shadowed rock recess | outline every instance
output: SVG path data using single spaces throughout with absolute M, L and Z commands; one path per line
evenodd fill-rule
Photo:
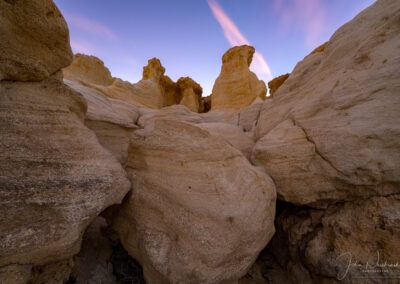
M 0 1 L 0 283 L 194 283 L 254 283 L 397 283 L 400 278 L 400 96 L 400 0 L 379 0 L 336 31 L 330 39 L 298 63 L 292 71 L 269 82 L 271 97 L 266 98 L 266 85 L 249 69 L 255 49 L 250 46 L 235 46 L 223 54 L 221 71 L 209 97 L 202 97 L 202 87 L 189 77 L 182 77 L 175 82 L 165 75 L 165 69 L 157 58 L 150 59 L 143 69 L 142 80 L 133 84 L 114 77 L 101 60 L 93 56 L 80 54 L 72 55 L 67 24 L 52 0 Z

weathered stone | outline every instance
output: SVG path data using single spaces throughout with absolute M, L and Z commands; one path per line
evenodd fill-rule
M 334 202 L 390 194 L 399 192 L 400 184 L 400 150 L 400 95 L 400 88 L 398 72 L 400 61 L 398 54 L 400 27 L 399 23 L 400 1 L 378 1 L 359 14 L 351 21 L 343 26 L 332 36 L 323 52 L 312 54 L 297 64 L 290 76 L 277 91 L 274 98 L 265 102 L 262 108 L 256 131 L 257 138 L 261 138 L 255 146 L 252 161 L 257 165 L 263 166 L 275 181 L 279 198 L 300 205 L 305 204 L 320 207 Z
M 86 107 L 84 99 L 57 79 L 51 78 L 37 83 L 19 82 L 1 82 L 0 91 L 0 214 L 0 267 L 17 264 L 22 267 L 33 266 L 32 279 L 55 279 L 68 277 L 71 257 L 79 251 L 82 233 L 94 217 L 107 207 L 120 202 L 130 188 L 130 183 L 123 169 L 113 156 L 101 147 L 96 137 L 83 123 Z
M 64 80 L 66 84 L 81 94 L 82 94 L 86 101 L 88 106 L 87 112 L 85 116 L 85 125 L 95 132 L 102 146 L 111 152 L 121 164 L 125 164 L 127 159 L 129 139 L 132 132 L 139 127 L 135 124 L 139 116 L 139 110 L 134 106 L 123 101 L 109 98 L 102 93 L 88 87 L 86 87 L 72 81 Z
M 181 95 L 181 99 L 180 104 L 182 104 L 189 108 L 191 111 L 196 112 L 200 112 L 201 100 L 202 90 L 201 86 L 189 77 L 181 77 L 177 82 L 177 84 L 180 90 Z
M 256 169 L 235 149 L 222 139 L 212 136 L 206 131 L 192 125 L 175 121 L 158 119 L 146 123 L 145 128 L 134 132 L 129 149 L 128 171 L 132 170 L 132 178 L 134 189 L 125 201 L 119 214 L 115 221 L 114 226 L 128 252 L 142 263 L 147 283 L 218 283 L 223 280 L 235 281 L 246 273 L 248 269 L 274 232 L 273 221 L 275 210 L 275 191 L 273 183 L 269 177 Z
M 72 53 L 69 41 L 69 34 L 67 25 L 62 15 L 52 0 L 33 0 L 29 1 L 0 1 L 0 80 L 33 81 L 39 81 L 44 79 L 55 73 L 60 69 L 70 64 L 72 60 Z
M 264 82 L 258 79 L 256 75 L 249 69 L 255 49 L 250 46 L 245 45 L 241 46 L 236 46 L 228 50 L 222 57 L 222 66 L 220 74 L 214 84 L 211 97 L 211 109 L 214 110 L 224 108 L 229 108 L 240 109 L 249 105 L 258 97 L 265 99 L 266 93 L 266 86 Z
M 268 82 L 268 86 L 270 95 L 270 97 L 274 97 L 273 96 L 276 91 L 286 80 L 289 76 L 290 74 L 286 73 L 288 74 L 286 74 L 279 76 Z

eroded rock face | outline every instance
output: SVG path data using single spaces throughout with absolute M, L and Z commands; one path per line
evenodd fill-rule
M 189 77 L 181 77 L 177 82 L 177 84 L 180 90 L 181 95 L 181 99 L 180 104 L 182 104 L 189 108 L 191 111 L 196 112 L 200 112 L 201 108 L 201 100 L 202 90 L 201 86 Z
M 252 161 L 257 165 L 263 166 L 275 181 L 280 199 L 299 205 L 308 205 L 319 207 L 335 202 L 390 194 L 399 192 L 400 184 L 400 151 L 400 95 L 400 89 L 398 72 L 400 64 L 399 49 L 400 35 L 399 17 L 400 1 L 378 1 L 335 32 L 324 50 L 310 55 L 297 64 L 290 76 L 277 91 L 274 98 L 263 104 L 255 135 L 259 138 L 254 150 Z
M 0 80 L 31 81 L 39 81 L 48 77 L 62 68 L 69 65 L 72 59 L 72 53 L 69 41 L 69 33 L 67 25 L 62 15 L 52 0 L 33 0 L 31 1 L 0 1 Z
M 131 104 L 118 100 L 109 98 L 102 93 L 96 90 L 68 80 L 64 80 L 65 83 L 84 97 L 88 106 L 85 116 L 85 124 L 90 130 L 94 131 L 102 146 L 113 154 L 123 166 L 127 160 L 129 139 L 132 132 L 139 127 L 135 124 L 139 116 L 139 110 Z
M 0 154 L 0 217 L 0 267 L 17 264 L 28 269 L 31 279 L 61 279 L 69 275 L 70 268 L 69 260 L 79 251 L 81 234 L 94 217 L 107 207 L 120 202 L 130 188 L 130 184 L 123 169 L 113 156 L 101 147 L 95 135 L 83 125 L 83 120 L 86 110 L 86 104 L 82 97 L 62 83 L 58 78 L 52 78 L 36 83 L 14 82 L 1 82 L 0 87 Z M 35 267 L 44 266 L 39 270 L 35 273 Z
M 273 183 L 267 176 L 255 168 L 235 149 L 222 139 L 211 135 L 206 131 L 189 124 L 171 120 L 154 119 L 145 123 L 145 128 L 134 132 L 129 149 L 128 171 L 131 171 L 134 190 L 125 201 L 118 216 L 114 221 L 114 227 L 118 233 L 126 250 L 141 262 L 147 283 L 218 283 L 223 280 L 233 281 L 243 276 L 274 232 L 273 221 L 275 210 L 275 191 Z
M 143 78 L 139 82 L 135 84 L 112 77 L 110 72 L 101 60 L 96 57 L 80 54 L 76 54 L 73 63 L 68 67 L 63 69 L 64 78 L 68 80 L 73 81 L 102 93 L 108 97 L 127 102 L 138 107 L 156 109 L 177 104 L 182 104 L 186 106 L 193 112 L 200 112 L 204 109 L 201 98 L 202 90 L 201 86 L 189 77 L 181 78 L 176 83 L 167 76 L 164 75 L 165 69 L 161 64 L 160 60 L 156 58 L 149 59 L 147 66 L 143 67 Z
M 111 73 L 108 68 L 104 66 L 104 62 L 98 58 L 94 56 L 90 56 L 78 53 L 74 55 L 73 61 L 71 65 L 63 69 L 63 74 L 64 78 L 71 81 L 80 82 L 105 86 L 111 85 L 115 79 L 111 75 Z
M 265 99 L 266 91 L 266 86 L 264 82 L 258 79 L 256 75 L 249 69 L 255 49 L 250 46 L 242 45 L 244 46 L 237 46 L 230 49 L 223 55 L 221 72 L 219 76 L 216 80 L 212 91 L 211 102 L 211 109 L 214 110 L 224 108 L 229 108 L 240 109 L 249 105 L 258 97 Z
M 244 156 L 248 159 L 250 159 L 251 153 L 254 146 L 254 141 L 247 135 L 238 127 L 232 124 L 213 122 L 215 123 L 200 123 L 195 125 L 207 131 L 212 135 L 216 136 L 221 138 L 227 142 L 232 146 L 237 149 L 241 151 Z
M 111 98 L 127 102 L 136 106 L 159 109 L 165 105 L 165 100 L 162 82 L 164 82 L 163 77 L 165 70 L 158 59 L 154 58 L 148 61 L 148 65 L 143 68 L 143 79 L 135 84 L 116 78 L 111 77 L 111 73 L 101 60 L 96 57 L 79 54 L 75 55 L 73 64 L 63 69 L 64 78 L 76 82 L 100 92 Z
M 357 277 L 364 276 L 363 283 L 377 283 L 375 279 L 389 279 L 399 273 L 399 267 L 387 267 L 381 270 L 374 266 L 381 264 L 394 264 L 398 261 L 400 237 L 400 205 L 399 194 L 387 197 L 376 197 L 333 205 L 324 210 L 301 208 L 288 205 L 276 219 L 277 232 L 272 241 L 269 250 L 274 255 L 278 262 L 285 270 L 293 283 L 326 283 L 357 283 Z M 350 260 L 359 266 L 349 266 Z
M 271 98 L 272 97 L 276 91 L 286 80 L 289 76 L 291 74 L 286 74 L 279 76 L 268 82 L 268 86 Z M 321 51 L 323 51 L 322 49 Z

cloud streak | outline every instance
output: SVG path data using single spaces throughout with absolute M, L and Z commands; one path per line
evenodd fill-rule
M 66 19 L 68 24 L 72 25 L 75 27 L 88 33 L 105 39 L 111 41 L 119 41 L 119 37 L 109 28 L 103 24 L 94 20 L 88 18 L 77 14 L 74 14 L 64 13 Z
M 296 30 L 304 33 L 304 43 L 309 48 L 313 48 L 322 43 L 320 39 L 323 34 L 324 30 L 323 30 L 326 25 L 326 9 L 322 1 L 318 0 L 274 0 L 274 8 L 276 12 L 280 17 L 281 28 L 285 31 Z
M 70 42 L 71 47 L 74 53 L 79 53 L 88 54 L 86 55 L 94 54 L 94 51 L 92 47 L 86 42 L 79 40 L 75 40 L 71 39 Z
M 232 46 L 243 45 L 250 45 L 249 41 L 245 37 L 217 2 L 216 0 L 207 0 L 209 6 L 214 16 L 220 25 L 227 40 Z M 256 51 L 253 58 L 252 70 L 262 79 L 266 82 L 270 81 L 273 77 L 272 73 L 269 66 L 266 61 L 260 53 Z

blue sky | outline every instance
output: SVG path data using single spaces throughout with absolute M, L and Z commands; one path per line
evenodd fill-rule
M 106 0 L 54 0 L 66 19 L 70 30 L 71 45 L 75 53 L 79 52 L 96 56 L 103 60 L 114 76 L 135 83 L 141 79 L 143 66 L 147 65 L 147 60 L 153 57 L 159 58 L 166 69 L 166 74 L 176 81 L 179 77 L 188 76 L 200 83 L 204 90 L 203 96 L 209 95 L 215 80 L 220 72 L 222 54 L 234 44 L 250 43 L 256 48 L 257 54 L 254 58 L 251 68 L 261 79 L 267 81 L 272 77 L 291 72 L 296 63 L 316 47 L 329 39 L 336 29 L 351 19 L 362 10 L 372 4 L 374 0 L 120 0 L 116 1 Z

